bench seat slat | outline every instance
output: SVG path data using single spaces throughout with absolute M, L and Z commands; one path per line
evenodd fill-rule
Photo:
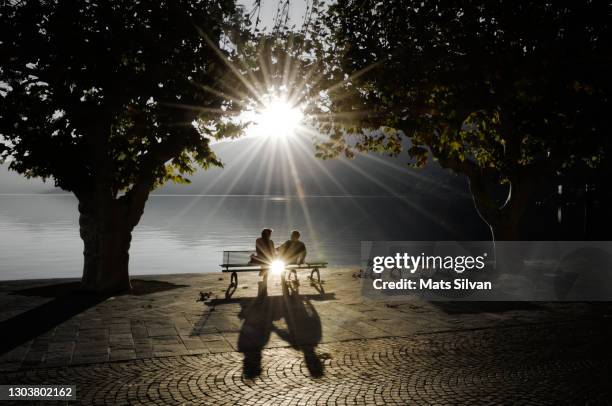
M 256 252 L 249 250 L 228 250 L 223 252 L 223 263 L 219 265 L 221 268 L 222 272 L 232 272 L 230 273 L 269 270 L 272 266 L 264 264 L 255 264 L 247 262 L 231 262 L 230 256 L 235 261 L 248 261 L 250 256 Z M 289 271 L 311 269 L 313 271 L 320 268 L 327 268 L 328 262 L 321 260 L 312 260 L 314 261 L 309 261 L 302 264 L 289 264 L 285 265 L 285 270 Z M 234 254 L 244 254 L 242 255 L 232 255 Z
M 266 266 L 247 264 L 222 264 L 220 265 L 223 269 L 222 272 L 237 272 L 256 271 L 270 269 L 270 266 Z M 312 262 L 298 265 L 296 264 L 289 264 L 284 267 L 288 270 L 297 269 L 325 268 L 328 262 Z
M 221 267 L 243 267 L 264 268 L 268 268 L 271 266 L 263 266 L 259 264 L 238 264 L 229 263 L 225 264 L 220 264 Z M 327 262 L 308 262 L 310 263 L 296 264 L 289 264 L 285 265 L 286 268 L 293 267 L 298 267 L 320 266 L 318 265 L 324 266 L 328 264 Z

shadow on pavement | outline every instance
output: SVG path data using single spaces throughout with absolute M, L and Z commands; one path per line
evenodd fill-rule
M 243 369 L 244 378 L 254 378 L 260 375 L 262 370 L 262 351 L 269 341 L 272 332 L 285 341 L 292 347 L 299 350 L 303 353 L 306 366 L 313 377 L 321 377 L 324 373 L 323 365 L 315 350 L 322 337 L 322 327 L 320 317 L 312 304 L 312 300 L 335 300 L 335 293 L 325 293 L 319 285 L 318 294 L 300 295 L 297 284 L 288 282 L 284 285 L 283 296 L 261 296 L 253 298 L 238 298 L 214 299 L 207 303 L 210 307 L 231 303 L 239 303 L 241 308 L 238 317 L 243 321 L 238 339 L 238 350 L 244 354 Z M 284 320 L 286 327 L 279 327 L 275 323 Z
M 69 282 L 17 290 L 10 293 L 14 295 L 44 297 L 53 299 L 43 304 L 22 313 L 10 319 L 0 322 L 0 331 L 2 331 L 2 339 L 0 343 L 0 354 L 3 354 L 49 331 L 58 325 L 91 308 L 106 300 L 111 296 L 80 291 L 80 282 Z M 144 295 L 187 286 L 188 285 L 177 285 L 167 282 L 144 280 L 132 280 L 133 290 L 130 294 L 139 295 Z
M 302 350 L 307 367 L 312 377 L 319 377 L 323 375 L 323 365 L 315 353 L 315 349 L 322 337 L 321 321 L 317 312 L 308 298 L 300 295 L 297 290 L 288 288 L 285 295 L 272 297 L 262 297 L 252 302 L 241 302 L 241 310 L 239 317 L 244 320 L 238 339 L 238 350 L 244 354 L 243 372 L 245 377 L 253 378 L 261 374 L 261 353 L 270 338 L 270 334 L 274 332 L 293 347 Z M 286 324 L 287 328 L 278 328 L 274 322 L 283 319 Z
M 10 294 L 15 295 L 45 297 L 59 297 L 71 294 L 79 293 L 81 281 L 75 281 L 50 285 L 46 285 L 12 291 Z M 190 285 L 179 285 L 167 282 L 154 280 L 131 279 L 132 291 L 117 295 L 131 294 L 138 296 L 161 292 L 184 287 L 188 287 Z
M 80 287 L 80 282 L 77 281 L 73 282 L 69 282 L 50 285 L 39 286 L 12 291 L 10 294 L 12 295 L 16 295 L 32 297 L 32 296 L 41 297 L 58 297 L 73 293 L 77 291 Z
M 43 289 L 46 287 L 27 289 L 24 295 L 31 296 L 53 297 L 52 294 L 58 294 L 53 299 L 41 305 L 0 323 L 0 327 L 3 337 L 0 343 L 0 355 L 43 334 L 80 313 L 106 300 L 107 296 L 68 290 L 64 283 L 60 286 L 50 286 L 48 291 Z M 35 294 L 36 289 L 41 289 L 41 295 Z
M 180 288 L 189 287 L 189 285 L 176 284 L 163 281 L 151 280 L 131 279 L 132 291 L 128 293 L 134 295 L 139 296 L 172 290 Z

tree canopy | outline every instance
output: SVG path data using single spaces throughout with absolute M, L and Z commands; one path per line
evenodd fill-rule
M 139 1 L 99 2 L 77 1 L 4 3 L 2 10 L 2 102 L 0 110 L 1 157 L 9 159 L 10 168 L 26 175 L 53 179 L 58 186 L 81 196 L 92 194 L 96 176 L 103 176 L 114 194 L 143 182 L 147 189 L 168 179 L 182 180 L 181 174 L 192 172 L 196 165 L 219 165 L 210 149 L 207 135 L 192 125 L 195 119 L 212 120 L 219 116 L 224 98 L 202 89 L 219 87 L 218 83 L 226 70 L 215 49 L 224 33 L 224 26 L 236 12 L 233 1 Z
M 128 255 L 132 230 L 140 219 L 150 191 L 167 180 L 182 182 L 197 168 L 220 164 L 210 147 L 210 140 L 219 134 L 231 135 L 238 127 L 223 119 L 237 108 L 225 95 L 235 77 L 225 59 L 242 34 L 242 12 L 232 0 L 124 0 L 105 2 L 67 0 L 3 2 L 0 11 L 0 55 L 0 159 L 8 161 L 9 168 L 30 177 L 52 178 L 57 186 L 74 193 L 79 198 L 80 228 L 85 247 L 84 285 L 95 290 L 118 290 L 129 288 Z
M 478 212 L 493 229 L 505 222 L 517 222 L 537 182 L 576 165 L 598 166 L 605 158 L 605 146 L 609 144 L 610 123 L 606 113 L 610 108 L 612 55 L 610 49 L 612 5 L 605 1 L 558 2 L 465 1 L 459 2 L 405 0 L 392 2 L 340 0 L 330 7 L 315 35 L 319 39 L 317 49 L 321 57 L 318 70 L 322 80 L 317 90 L 325 91 L 327 102 L 323 103 L 321 128 L 332 135 L 332 140 L 320 145 L 319 156 L 331 157 L 344 152 L 350 156 L 356 151 L 376 151 L 397 155 L 406 150 L 415 165 L 422 166 L 432 155 L 442 166 L 468 176 Z M 506 183 L 511 189 L 504 202 L 496 202 L 491 191 L 491 184 Z M 500 237 L 511 239 L 518 237 L 515 230 Z M 410 139 L 410 147 L 406 149 L 405 137 Z

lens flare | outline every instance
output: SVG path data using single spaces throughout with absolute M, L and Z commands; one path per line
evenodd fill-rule
M 276 260 L 271 263 L 270 269 L 273 274 L 279 274 L 284 271 L 285 267 L 285 263 L 283 261 L 279 260 Z
M 253 122 L 253 125 L 247 130 L 247 134 L 254 135 L 278 137 L 290 136 L 296 133 L 301 124 L 304 117 L 301 109 L 285 97 L 270 96 L 265 98 L 262 108 L 245 116 Z

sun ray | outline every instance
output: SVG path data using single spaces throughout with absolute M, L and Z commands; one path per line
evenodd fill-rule
M 313 224 L 308 206 L 305 201 L 303 190 L 297 185 L 297 195 L 298 201 L 302 209 L 303 214 L 307 225 L 309 234 L 311 238 L 311 242 L 314 243 L 315 252 L 321 252 L 321 248 L 319 242 L 317 234 L 316 229 Z M 298 173 L 297 169 L 295 165 L 293 154 L 291 148 L 286 148 L 287 154 L 287 161 L 290 167 L 290 172 L 293 177 L 294 183 L 296 179 L 299 181 Z M 286 142 L 286 138 L 282 140 Z
M 344 187 L 329 171 L 322 163 L 321 161 L 313 157 L 311 160 L 316 166 L 320 168 L 321 172 L 327 176 L 332 182 L 349 200 L 348 200 L 359 212 L 362 215 L 353 220 L 353 225 L 357 222 L 367 222 L 374 226 L 375 226 L 371 219 L 371 214 L 364 209 L 362 205 L 358 203 L 359 199 L 354 197 Z M 298 138 L 294 144 L 303 152 L 303 156 L 312 156 L 312 150 L 308 148 L 302 140 Z M 321 246 L 327 241 L 336 237 L 332 235 L 326 238 L 319 238 L 318 242 Z M 334 211 L 335 215 L 341 215 L 336 206 L 331 204 L 330 208 Z M 311 129 L 303 128 L 304 132 L 312 132 Z M 349 229 L 350 225 L 346 223 L 344 229 Z M 337 234 L 341 234 L 343 230 L 336 230 Z
M 222 99 L 226 101 L 230 101 L 242 107 L 247 107 L 246 96 L 248 95 L 237 93 L 233 95 L 229 94 L 229 90 L 234 90 L 227 81 L 223 79 L 219 79 L 218 83 L 228 90 L 224 91 L 215 89 L 210 86 L 197 84 L 204 92 L 209 93 Z
M 265 84 L 268 85 L 271 83 L 271 72 L 269 71 L 269 67 L 272 61 L 268 61 L 264 60 L 264 53 L 260 52 L 258 55 L 259 69 L 261 69 L 263 79 Z
M 227 115 L 235 114 L 237 117 L 238 113 L 233 113 L 222 109 L 216 108 L 209 108 L 200 106 L 192 105 L 181 103 L 173 103 L 163 102 L 162 104 L 165 106 L 172 107 L 185 110 L 191 110 L 203 112 Z
M 311 160 L 330 181 L 341 191 L 344 196 L 350 196 L 350 192 L 339 182 L 323 164 L 321 161 L 315 158 Z M 313 151 L 306 146 L 304 142 L 300 138 L 296 138 L 295 145 L 303 151 L 304 156 L 312 156 Z M 367 216 L 367 214 L 363 207 L 357 203 L 355 199 L 349 199 L 361 213 L 365 216 Z
M 202 33 L 207 42 L 229 68 L 230 74 L 218 82 L 223 90 L 202 86 L 203 90 L 225 99 L 241 110 L 237 116 L 245 125 L 244 137 L 254 137 L 255 141 L 234 158 L 242 166 L 226 187 L 226 195 L 230 194 L 247 170 L 253 170 L 252 164 L 265 157 L 257 167 L 255 176 L 264 182 L 262 195 L 269 196 L 273 193 L 280 194 L 289 199 L 284 206 L 283 228 L 292 223 L 295 209 L 299 207 L 312 243 L 318 248 L 325 246 L 325 240 L 319 238 L 307 200 L 301 174 L 298 169 L 312 172 L 316 167 L 334 187 L 344 195 L 359 212 L 363 221 L 371 218 L 355 196 L 351 194 L 323 163 L 315 159 L 305 159 L 313 155 L 312 147 L 306 145 L 305 138 L 309 137 L 311 142 L 324 140 L 326 135 L 318 133 L 315 128 L 307 125 L 306 120 L 324 122 L 329 120 L 348 121 L 372 113 L 366 110 L 335 113 L 308 111 L 308 117 L 304 118 L 303 103 L 313 102 L 308 95 L 308 83 L 314 79 L 318 82 L 324 79 L 325 72 L 318 72 L 315 68 L 303 70 L 303 61 L 295 63 L 292 44 L 287 45 L 288 53 L 285 58 L 279 58 L 274 47 L 278 44 L 264 43 L 259 44 L 258 66 L 255 70 L 242 59 L 231 60 Z M 396 192 L 393 188 L 349 160 L 340 159 L 341 164 L 382 190 L 391 197 L 399 199 L 414 212 L 456 234 L 455 230 L 450 229 L 446 224 L 411 199 Z M 433 181 L 392 164 L 382 158 L 365 154 L 366 159 L 433 186 Z M 332 94 L 353 80 L 375 68 L 380 63 L 374 63 L 329 86 L 326 92 Z M 265 202 L 261 206 L 260 217 L 263 227 L 268 225 L 271 206 Z M 225 195 L 206 216 L 213 216 L 225 202 Z M 336 102 L 350 96 L 346 91 L 331 95 Z M 311 175 L 315 182 L 309 186 L 323 191 L 321 184 Z M 184 105 L 180 108 L 198 109 L 203 112 L 210 111 L 205 108 Z M 205 189 L 204 194 L 217 183 L 216 179 Z M 234 86 L 230 77 L 237 79 L 240 86 Z M 250 188 L 251 196 L 257 191 L 254 186 Z M 336 205 L 331 205 L 332 211 L 336 209 Z
M 399 194 L 389 186 L 381 182 L 353 163 L 347 160 L 339 160 L 349 167 L 387 192 L 401 201 L 405 203 L 413 209 L 419 214 L 453 234 L 459 235 L 458 231 L 438 218 L 428 210 L 414 203 L 406 196 Z
M 273 163 L 269 160 L 266 165 L 263 161 L 260 165 L 257 166 L 257 171 L 255 177 L 255 179 L 261 179 L 266 168 Z M 257 183 L 253 182 L 249 192 L 252 195 L 261 194 L 261 191 L 256 190 L 257 186 L 258 187 Z M 260 139 L 259 144 L 263 144 L 267 141 Z M 265 195 L 267 185 L 264 189 L 264 193 Z
M 415 170 L 410 170 L 407 166 L 403 167 L 395 165 L 386 160 L 382 157 L 374 154 L 363 154 L 364 159 L 374 161 L 378 164 L 402 173 L 404 175 L 424 182 L 433 187 L 440 188 L 447 192 L 456 193 L 454 194 L 466 193 L 459 188 L 445 184 L 440 183 L 439 180 L 434 180 L 422 175 L 421 173 L 417 174 Z M 468 196 L 467 194 L 464 195 Z
M 215 206 L 205 215 L 204 219 L 208 219 L 211 217 L 216 215 L 218 210 L 225 202 L 227 195 L 229 195 L 234 186 L 238 182 L 249 166 L 249 165 L 261 148 L 261 145 L 259 145 L 252 155 L 246 150 L 242 151 L 235 157 L 235 161 L 243 163 L 242 167 L 233 180 L 227 187 L 226 191 L 220 196 L 221 198 Z M 198 194 L 198 198 L 193 200 L 190 204 L 174 216 L 175 221 L 182 216 L 196 204 L 203 197 L 207 195 L 208 191 L 214 187 L 222 178 L 220 176 L 210 183 Z M 247 157 L 246 161 L 240 158 Z M 173 222 L 169 222 L 171 225 Z
M 272 177 L 276 166 L 276 161 L 275 156 L 277 145 L 278 139 L 273 139 L 267 138 L 262 142 L 265 142 L 273 153 L 268 155 L 270 158 L 267 163 L 266 174 L 264 188 L 264 195 L 269 195 L 272 181 Z M 267 205 L 262 205 L 260 213 L 260 218 L 263 224 L 266 222 Z
M 283 66 L 282 85 L 288 89 L 293 82 L 294 78 L 295 78 L 294 74 L 295 74 L 297 70 L 297 66 L 295 66 L 290 62 L 292 62 L 292 58 L 288 57 L 283 61 Z M 288 49 L 291 49 L 293 46 L 293 40 L 287 46 Z M 294 66 L 293 73 L 292 72 L 292 66 Z M 288 96 L 291 97 L 291 95 Z
M 228 59 L 224 53 L 219 49 L 217 45 L 213 43 L 207 35 L 198 27 L 200 34 L 209 46 L 226 65 L 234 75 L 252 94 L 252 95 L 256 97 L 262 93 L 252 84 L 245 78 L 243 72 L 240 72 L 236 66 L 230 61 Z

